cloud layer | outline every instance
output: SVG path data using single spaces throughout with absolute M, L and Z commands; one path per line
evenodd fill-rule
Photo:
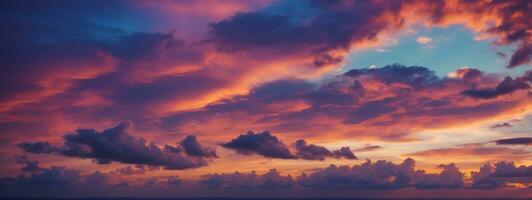
M 26 143 L 18 144 L 22 149 L 29 153 L 55 153 L 69 157 L 90 158 L 95 160 L 100 164 L 107 164 L 114 161 L 129 164 L 141 164 L 158 166 L 162 166 L 168 169 L 182 169 L 195 168 L 207 165 L 207 161 L 202 158 L 207 157 L 216 157 L 216 153 L 212 150 L 207 150 L 201 147 L 194 136 L 189 136 L 182 141 L 186 154 L 194 157 L 187 156 L 180 151 L 176 151 L 176 147 L 166 145 L 163 149 L 153 143 L 147 144 L 144 139 L 135 137 L 130 135 L 132 123 L 127 122 L 100 132 L 90 129 L 78 129 L 75 134 L 64 135 L 64 145 L 57 147 L 52 147 L 48 142 Z

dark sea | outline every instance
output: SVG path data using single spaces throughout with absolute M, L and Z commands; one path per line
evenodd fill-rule
M 15 199 L 22 200 L 26 199 L 31 200 L 308 200 L 368 200 L 388 200 L 386 199 L 395 200 L 450 200 L 450 198 L 0 198 L 1 199 Z M 528 198 L 476 198 L 471 200 L 522 200 L 532 200 L 532 199 Z M 470 198 L 456 198 L 462 200 L 470 200 Z

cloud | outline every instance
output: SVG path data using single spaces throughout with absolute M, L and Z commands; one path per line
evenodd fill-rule
M 179 186 L 183 184 L 183 180 L 177 176 L 170 176 L 172 177 L 168 177 L 166 182 L 167 184 L 175 187 Z
M 262 175 L 258 175 L 254 172 L 248 173 L 243 173 L 237 172 L 230 174 L 212 174 L 204 175 L 200 178 L 199 183 L 208 187 L 208 188 L 223 189 L 252 189 L 256 188 L 281 189 L 289 189 L 295 186 L 293 178 L 289 175 L 287 176 L 283 176 L 275 169 L 271 169 L 270 171 Z
M 315 145 L 313 144 L 307 144 L 305 140 L 301 139 L 300 139 L 296 141 L 295 145 L 296 151 L 297 149 L 296 155 L 300 158 L 310 160 L 324 160 L 325 158 L 334 155 L 329 150 L 324 147 Z
M 343 147 L 338 150 L 331 151 L 324 147 L 312 144 L 308 144 L 304 139 L 300 139 L 295 142 L 294 145 L 296 151 L 295 155 L 292 153 L 287 145 L 269 132 L 265 131 L 261 133 L 256 134 L 250 131 L 245 135 L 241 135 L 227 143 L 222 144 L 223 147 L 233 149 L 238 153 L 246 155 L 257 154 L 270 158 L 291 159 L 318 160 L 323 161 L 326 157 L 341 159 L 339 158 L 354 159 L 358 159 L 348 147 Z
M 310 160 L 323 160 L 327 157 L 341 158 L 343 157 L 347 159 L 357 159 L 357 158 L 348 147 L 343 147 L 339 150 L 331 151 L 324 147 L 312 144 L 307 144 L 306 140 L 300 139 L 298 140 L 297 140 L 295 144 L 296 152 L 296 156 L 301 159 Z
M 517 67 L 515 66 L 523 65 L 531 63 L 532 48 L 532 45 L 526 43 L 522 43 L 514 53 L 511 57 L 510 60 L 510 61 L 507 66 L 510 68 Z
M 532 83 L 532 71 L 527 71 L 524 76 L 513 79 L 511 77 L 507 77 L 494 88 L 471 89 L 463 91 L 462 94 L 469 96 L 474 98 L 487 99 L 495 98 L 499 96 L 510 94 L 518 90 L 523 90 L 531 88 L 530 84 Z
M 146 179 L 144 182 L 144 187 L 153 187 L 159 183 L 159 181 L 157 177 L 153 177 Z
M 343 157 L 347 159 L 354 160 L 358 159 L 353 153 L 349 147 L 342 147 L 338 150 L 334 150 L 333 153 L 335 157 L 339 158 Z
M 270 132 L 266 131 L 256 134 L 250 130 L 246 135 L 240 135 L 236 138 L 227 143 L 222 144 L 223 147 L 233 149 L 242 154 L 247 155 L 255 153 L 263 156 L 271 158 L 290 159 L 295 159 L 296 157 L 290 151 L 286 145 L 275 136 L 273 136 Z
M 445 148 L 432 149 L 411 153 L 406 155 L 418 158 L 423 158 L 444 157 L 456 159 L 463 158 L 468 159 L 468 162 L 480 162 L 478 163 L 500 160 L 520 160 L 528 157 L 531 153 L 524 149 L 515 148 L 499 147 L 488 142 L 486 143 L 476 143 L 459 145 Z M 524 142 L 522 141 L 516 140 L 516 142 Z
M 180 144 L 184 149 L 184 151 L 189 155 L 203 157 L 211 157 L 216 158 L 218 157 L 215 151 L 215 150 L 203 147 L 200 145 L 196 138 L 196 136 L 190 135 L 183 139 Z
M 38 161 L 33 161 L 29 160 L 26 156 L 17 156 L 16 159 L 17 164 L 22 164 L 26 165 L 22 167 L 21 170 L 23 172 L 38 172 L 43 170 L 45 168 L 40 167 Z
M 258 86 L 248 94 L 225 99 L 202 109 L 168 116 L 163 119 L 162 126 L 170 130 L 189 131 L 214 137 L 223 138 L 211 133 L 222 131 L 236 131 L 243 132 L 255 129 L 271 130 L 295 138 L 315 139 L 324 134 L 363 139 L 384 140 L 412 140 L 411 133 L 416 131 L 467 124 L 503 116 L 526 107 L 528 93 L 518 90 L 502 99 L 489 99 L 475 102 L 474 98 L 468 100 L 465 95 L 456 95 L 462 91 L 491 86 L 500 80 L 498 76 L 470 68 L 461 68 L 446 77 L 439 77 L 428 67 L 394 64 L 376 68 L 354 69 L 317 83 L 296 79 L 279 80 Z M 194 125 L 198 120 L 210 122 L 200 128 Z M 526 73 L 515 80 L 525 80 Z M 232 125 L 239 123 L 238 128 Z
M 464 184 L 462 175 L 458 169 L 454 164 L 444 165 L 440 174 L 428 174 L 420 170 L 415 170 L 415 161 L 411 159 L 407 159 L 402 163 L 397 165 L 390 162 L 381 160 L 373 163 L 369 160 L 360 165 L 346 166 L 342 166 L 338 167 L 334 165 L 321 169 L 315 171 L 309 174 L 303 174 L 296 179 L 299 185 L 305 187 L 328 188 L 342 188 L 365 189 L 395 189 L 409 187 L 416 187 L 422 189 L 451 188 L 461 188 Z
M 26 152 L 31 153 L 51 153 L 58 150 L 51 146 L 49 142 L 36 142 L 34 143 L 24 142 L 17 145 L 21 148 Z
M 383 149 L 381 146 L 375 145 L 369 145 L 355 149 L 352 150 L 355 152 L 361 152 L 374 151 L 378 150 Z
M 525 166 L 523 165 L 518 167 L 512 162 L 508 162 L 502 161 L 493 165 L 488 163 L 482 166 L 479 171 L 471 172 L 471 176 L 473 181 L 472 186 L 474 188 L 479 188 L 490 189 L 494 188 L 507 187 L 509 183 L 513 182 L 529 184 L 532 183 L 532 166 Z
M 510 123 L 506 122 L 505 122 L 501 124 L 496 124 L 490 127 L 493 128 L 501 128 L 508 127 L 512 127 L 512 125 Z
M 132 120 L 139 126 L 159 130 L 155 123 L 160 121 L 156 118 L 180 111 L 189 111 L 252 92 L 254 88 L 281 79 L 298 79 L 317 78 L 338 68 L 343 59 L 351 50 L 379 46 L 392 33 L 410 28 L 409 25 L 420 22 L 428 27 L 444 27 L 457 24 L 473 30 L 477 36 L 486 35 L 496 40 L 495 45 L 517 44 L 525 59 L 529 57 L 525 50 L 529 47 L 526 16 L 526 2 L 473 2 L 469 4 L 415 1 L 390 5 L 371 1 L 355 4 L 345 1 L 323 3 L 308 1 L 297 6 L 284 2 L 274 3 L 264 9 L 255 10 L 251 7 L 237 6 L 227 9 L 222 5 L 223 17 L 216 17 L 211 26 L 204 24 L 195 24 L 196 20 L 184 20 L 196 26 L 212 30 L 209 35 L 195 35 L 194 39 L 182 37 L 181 32 L 189 30 L 192 26 L 186 26 L 178 33 L 160 32 L 172 28 L 165 27 L 155 30 L 144 25 L 163 26 L 175 20 L 162 19 L 156 23 L 144 23 L 159 18 L 160 14 L 170 13 L 144 6 L 130 6 L 136 3 L 114 2 L 104 9 L 82 3 L 57 3 L 46 5 L 34 12 L 34 8 L 18 3 L 5 3 L 7 19 L 1 22 L 6 27 L 13 27 L 12 31 L 1 36 L 5 49 L 3 59 L 6 69 L 1 78 L 0 111 L 3 119 L 10 119 L 0 125 L 6 138 L 28 140 L 32 135 L 19 133 L 39 131 L 42 136 L 73 129 L 77 127 L 99 127 L 110 121 Z M 322 91 L 323 99 L 314 99 L 325 104 L 353 102 L 358 99 L 354 93 L 347 94 L 336 91 Z M 391 113 L 386 110 L 366 120 L 355 112 L 351 115 L 353 123 L 372 123 L 371 119 L 385 120 Z M 299 122 L 288 121 L 271 128 L 264 127 L 260 130 L 282 131 Z M 164 11 L 184 8 L 182 4 L 170 6 L 162 6 Z M 314 108 L 311 112 L 326 113 L 318 116 L 331 117 L 323 108 Z M 322 124 L 314 125 L 326 130 L 332 120 L 328 120 Z M 230 17 L 228 10 L 240 10 L 245 11 Z M 406 136 L 411 130 L 393 128 L 405 132 L 393 134 Z M 101 16 L 105 16 L 113 23 L 102 23 Z M 353 130 L 361 135 L 370 135 L 358 130 Z M 241 132 L 257 128 L 244 127 Z M 350 127 L 338 127 L 346 132 Z M 139 20 L 139 12 L 146 15 Z M 189 9 L 179 14 L 194 12 Z M 173 130 L 182 128 L 169 125 Z M 371 83 L 365 83 L 367 91 Z M 341 98 L 335 100 L 333 94 Z M 277 115 L 267 115 L 274 119 Z M 314 130 L 311 135 L 322 130 Z
M 432 38 L 428 37 L 421 36 L 416 38 L 416 42 L 423 45 L 427 45 L 432 42 Z
M 434 72 L 429 69 L 425 67 L 419 66 L 407 66 L 399 64 L 394 64 L 388 65 L 378 68 L 353 69 L 349 71 L 344 73 L 345 76 L 356 78 L 363 78 L 367 77 L 379 80 L 386 84 L 403 83 L 411 85 L 416 87 L 420 87 L 429 86 L 437 83 L 439 79 Z
M 520 138 L 513 138 L 503 139 L 495 140 L 495 143 L 499 145 L 528 145 L 532 144 L 532 137 L 522 137 Z
M 100 186 L 104 185 L 108 185 L 110 177 L 105 174 L 99 171 L 96 171 L 92 173 L 87 175 L 84 177 L 83 182 L 84 184 L 93 185 L 100 185 Z
M 150 166 L 138 165 L 133 166 L 135 167 L 129 166 L 119 168 L 110 172 L 112 174 L 126 175 L 145 174 L 146 172 L 153 171 L 161 169 L 160 168 L 156 166 Z
M 457 70 L 448 74 L 449 79 L 450 78 L 457 79 L 461 79 L 466 83 L 472 84 L 474 86 L 478 84 L 481 80 L 483 75 L 483 72 L 477 69 L 472 68 L 468 67 L 462 67 Z
M 32 172 L 29 176 L 19 176 L 13 179 L 9 178 L 3 178 L 3 184 L 7 184 L 9 185 L 13 184 L 17 185 L 36 186 L 61 185 L 72 184 L 81 181 L 81 176 L 79 171 L 65 168 L 65 167 L 52 166 L 52 167 L 43 169 L 36 172 Z
M 261 50 L 266 51 L 278 51 L 288 55 L 303 52 L 313 55 L 316 60 L 320 56 L 345 51 L 358 45 L 379 43 L 383 35 L 409 28 L 413 24 L 422 23 L 428 26 L 444 27 L 457 24 L 462 25 L 472 30 L 477 34 L 486 37 L 494 38 L 497 45 L 519 44 L 517 49 L 507 67 L 514 67 L 530 62 L 530 35 L 527 30 L 527 1 L 499 2 L 485 2 L 479 1 L 466 4 L 459 4 L 451 2 L 411 1 L 390 5 L 372 1 L 354 3 L 347 1 L 337 1 L 324 3 L 311 1 L 297 7 L 281 2 L 271 7 L 278 8 L 277 12 L 269 13 L 264 10 L 259 10 L 252 12 L 238 13 L 230 18 L 212 24 L 209 41 L 216 43 L 220 49 L 227 51 Z M 427 37 L 418 37 L 417 42 L 426 44 L 432 40 Z M 306 13 L 299 16 L 295 13 Z
M 101 132 L 96 131 L 92 129 L 78 129 L 75 134 L 64 135 L 65 142 L 63 146 L 53 148 L 53 151 L 39 151 L 44 148 L 35 148 L 49 143 L 23 143 L 19 146 L 31 153 L 55 153 L 70 157 L 91 158 L 96 160 L 99 164 L 106 164 L 113 161 L 130 164 L 140 164 L 158 166 L 162 166 L 168 169 L 184 169 L 195 168 L 207 165 L 207 161 L 200 157 L 187 157 L 180 152 L 166 151 L 167 148 L 162 149 L 152 143 L 147 144 L 144 139 L 135 137 L 129 134 L 132 128 L 132 125 L 129 121 L 112 128 L 107 129 Z

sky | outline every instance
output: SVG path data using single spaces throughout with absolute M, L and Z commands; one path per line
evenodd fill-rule
M 5 27 L 0 36 L 0 186 L 1 197 L 365 197 L 384 198 L 433 197 L 464 198 L 532 198 L 532 2 L 527 0 L 491 1 L 394 1 L 364 0 L 311 1 L 257 0 L 59 1 L 1 1 L 0 24 Z

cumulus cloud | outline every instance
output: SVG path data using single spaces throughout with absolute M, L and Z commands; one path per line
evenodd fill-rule
M 237 151 L 238 153 L 246 155 L 253 154 L 258 154 L 263 156 L 272 158 L 291 159 L 297 158 L 289 150 L 287 145 L 267 131 L 260 133 L 255 134 L 254 132 L 250 131 L 244 135 L 240 135 L 236 138 L 227 143 L 222 144 L 223 147 L 233 149 Z
M 342 147 L 338 150 L 334 150 L 333 153 L 335 157 L 339 158 L 343 157 L 347 159 L 354 160 L 358 159 L 353 153 L 351 149 L 348 147 Z
M 488 163 L 482 166 L 479 171 L 471 172 L 471 176 L 473 181 L 472 187 L 477 188 L 483 188 L 487 189 L 494 188 L 506 187 L 510 182 L 524 183 L 530 185 L 532 182 L 532 166 L 528 166 L 522 165 L 518 167 L 512 162 L 501 161 L 495 164 L 495 165 Z
M 134 164 L 162 166 L 168 169 L 184 169 L 200 167 L 207 165 L 207 161 L 200 157 L 188 157 L 180 152 L 170 151 L 165 148 L 162 149 L 158 146 L 152 143 L 147 144 L 144 139 L 130 135 L 132 124 L 127 122 L 112 128 L 107 129 L 101 132 L 91 129 L 78 129 L 75 134 L 64 135 L 65 143 L 59 147 L 54 147 L 48 150 L 49 144 L 45 142 L 31 143 L 23 143 L 18 146 L 30 153 L 56 153 L 62 155 L 71 157 L 90 158 L 94 159 L 101 164 L 106 164 L 113 161 L 130 164 Z M 46 148 L 42 148 L 43 144 L 46 144 Z
M 339 158 L 353 159 L 357 159 L 349 147 L 343 147 L 337 150 L 331 151 L 326 148 L 325 147 L 313 144 L 308 144 L 304 139 L 300 139 L 295 142 L 294 145 L 296 151 L 294 155 L 287 145 L 275 136 L 270 133 L 271 132 L 266 131 L 256 134 L 250 131 L 246 135 L 241 135 L 227 143 L 222 144 L 223 147 L 233 149 L 238 153 L 246 155 L 257 154 L 270 158 L 291 159 L 318 160 L 323 161 L 326 157 L 341 159 Z
M 507 77 L 494 88 L 489 88 L 473 89 L 465 90 L 461 93 L 474 98 L 487 99 L 495 98 L 499 96 L 510 94 L 518 90 L 526 90 L 531 88 L 530 84 L 532 84 L 532 71 L 527 71 L 522 77 L 518 77 L 515 79 L 510 78 L 512 77 Z
M 328 188 L 346 188 L 369 189 L 394 189 L 408 187 L 416 187 L 422 189 L 449 188 L 461 188 L 464 184 L 462 175 L 458 169 L 454 164 L 446 165 L 442 166 L 443 171 L 439 174 L 428 174 L 420 170 L 415 170 L 415 161 L 411 159 L 407 159 L 400 164 L 394 164 L 390 162 L 381 160 L 373 163 L 369 160 L 360 165 L 348 166 L 342 166 L 338 167 L 334 165 L 313 172 L 309 174 L 303 174 L 297 178 L 298 185 L 305 187 Z
M 301 139 L 300 139 L 296 141 L 295 145 L 296 151 L 297 149 L 296 155 L 300 158 L 310 160 L 323 160 L 326 158 L 324 157 L 332 156 L 332 152 L 331 152 L 327 149 L 325 147 L 319 146 L 312 144 L 307 144 L 305 140 Z
M 202 147 L 198 141 L 197 142 L 196 136 L 190 135 L 183 139 L 180 144 L 184 149 L 184 151 L 189 155 L 203 157 L 212 157 L 216 158 L 218 157 L 216 153 L 213 149 Z
M 289 175 L 285 176 L 280 175 L 280 172 L 275 169 L 271 169 L 270 171 L 262 175 L 258 175 L 254 172 L 248 173 L 243 173 L 237 172 L 230 174 L 210 174 L 202 176 L 199 183 L 208 187 L 208 188 L 225 189 L 229 188 L 236 189 L 234 188 L 245 189 L 261 188 L 278 189 L 288 189 L 294 187 L 294 182 L 293 178 Z
M 481 81 L 483 74 L 483 72 L 477 69 L 472 68 L 468 67 L 462 67 L 457 70 L 453 72 L 450 72 L 448 75 L 449 78 L 457 79 L 461 79 L 462 80 L 466 83 L 473 84 L 471 85 L 475 86 Z
M 327 157 L 343 158 L 350 159 L 357 159 L 357 158 L 348 147 L 342 147 L 341 149 L 330 152 L 327 148 L 320 146 L 312 144 L 307 144 L 306 140 L 300 139 L 298 140 L 297 140 L 295 144 L 296 152 L 297 157 L 301 159 L 312 160 L 323 160 Z
M 79 171 L 71 169 L 64 167 L 53 166 L 49 168 L 44 168 L 38 171 L 34 171 L 28 176 L 24 176 L 22 175 L 15 178 L 2 178 L 2 184 L 13 185 L 11 184 L 20 185 L 37 186 L 60 185 L 66 185 L 80 182 L 82 177 Z

